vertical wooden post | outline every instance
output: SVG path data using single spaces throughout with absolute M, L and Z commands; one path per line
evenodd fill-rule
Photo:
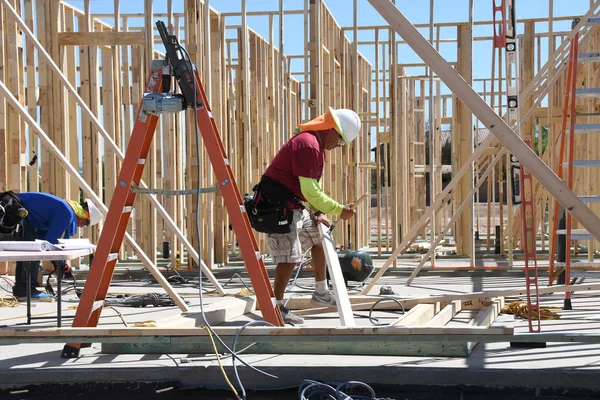
M 21 125 L 21 120 L 17 111 L 11 107 L 7 107 L 6 112 L 6 120 L 7 148 L 8 186 L 9 190 L 22 191 L 25 187 L 25 172 L 24 167 L 21 167 L 21 141 L 25 140 Z M 5 27 L 5 33 L 6 57 L 5 61 L 6 71 L 6 81 L 9 89 L 20 102 L 24 100 L 21 94 L 21 87 L 20 83 L 22 72 L 19 67 L 19 60 L 23 50 L 18 50 L 22 45 L 22 40 L 19 40 L 17 26 L 13 19 L 5 19 L 4 23 Z M 12 1 L 12 6 L 19 11 L 21 3 L 20 1 Z
M 77 46 L 64 46 L 60 51 L 65 53 L 64 66 L 66 76 L 70 83 L 77 88 L 77 66 L 76 62 L 77 56 Z M 79 130 L 79 126 L 77 116 L 77 104 L 73 96 L 67 95 L 65 98 L 65 128 L 66 132 L 75 132 Z M 67 135 L 68 156 L 70 163 L 79 170 L 79 142 L 78 135 L 72 134 Z M 65 19 L 65 32 L 75 32 L 75 12 L 70 8 L 64 7 Z M 73 184 L 69 186 L 68 199 L 79 200 L 80 190 L 78 186 Z M 33 135 L 37 143 L 37 136 L 32 132 L 29 139 L 33 139 L 31 135 Z M 30 176 L 30 184 L 33 178 Z M 31 46 L 33 52 L 33 43 Z
M 205 93 L 212 109 L 221 109 L 215 103 L 215 107 L 212 106 L 214 102 L 213 99 L 219 96 L 213 97 L 213 70 L 212 61 L 218 62 L 218 60 L 213 60 L 212 53 L 212 42 L 210 0 L 204 0 L 204 33 L 203 37 L 205 57 L 204 58 L 204 81 Z M 211 269 L 215 264 L 215 217 L 214 213 L 215 197 L 213 193 L 208 193 L 206 196 L 206 219 L 204 224 L 207 228 L 206 244 L 207 244 L 206 258 L 205 262 Z M 210 187 L 214 186 L 213 171 L 212 166 L 208 157 L 203 157 L 205 163 L 204 167 L 206 187 Z M 219 79 L 218 73 L 214 78 Z M 204 146 L 201 146 L 203 152 L 204 154 Z
M 249 62 L 249 35 L 247 23 L 247 0 L 242 0 L 242 27 L 240 33 L 240 45 L 238 61 L 240 75 L 238 79 L 241 84 L 241 89 L 245 92 L 241 93 L 241 104 L 238 104 L 238 108 L 241 113 L 242 125 L 241 123 L 243 145 L 240 150 L 243 149 L 242 169 L 243 168 L 242 182 L 246 182 L 247 185 L 251 185 L 252 170 L 251 161 L 252 154 L 251 147 L 250 93 L 246 92 L 250 87 Z M 249 188 L 241 188 L 244 190 Z
M 458 170 L 470 157 L 473 147 L 473 128 L 471 112 L 456 96 L 453 111 L 455 122 L 453 126 L 453 139 L 452 144 L 455 161 L 453 170 Z M 472 30 L 468 24 L 462 24 L 457 27 L 458 41 L 458 71 L 468 84 L 472 85 Z M 457 220 L 455 229 L 457 253 L 471 256 L 474 247 L 472 200 Z M 458 184 L 454 193 L 454 203 L 457 208 L 462 202 L 472 186 L 473 178 L 473 170 L 472 165 L 469 171 Z
M 102 62 L 102 87 L 101 94 L 102 98 L 103 122 L 104 127 L 111 137 L 118 144 L 115 135 L 116 117 L 115 113 L 114 92 L 114 86 L 116 75 L 113 65 L 113 49 L 102 48 L 101 52 Z M 117 176 L 116 156 L 111 147 L 105 145 L 103 150 L 104 152 L 104 187 L 105 203 L 110 204 L 115 188 Z
M 50 112 L 48 108 L 48 99 L 50 87 L 46 63 L 42 62 L 38 64 L 38 91 L 39 119 L 41 128 L 49 133 L 50 138 L 54 141 L 54 132 L 50 130 L 49 119 Z M 48 150 L 42 148 L 39 161 L 41 167 L 41 171 L 48 171 L 41 174 L 41 191 L 48 192 L 52 192 L 51 182 L 50 178 L 52 158 Z M 44 1 L 36 1 L 36 7 L 35 18 L 38 32 L 46 32 L 47 27 L 46 10 Z M 39 40 L 42 45 L 47 49 L 46 36 L 42 36 Z M 81 76 L 84 77 L 84 71 L 82 66 Z M 84 89 L 82 84 L 82 96 Z M 86 179 L 84 169 L 84 179 Z M 83 125 L 82 129 L 86 128 Z
M 55 144 L 63 154 L 67 154 L 68 142 L 63 122 L 63 93 L 62 86 L 58 78 L 48 70 L 48 82 L 50 85 L 50 100 L 49 109 L 51 113 L 50 122 L 52 129 Z M 51 163 L 51 167 L 53 194 L 65 199 L 68 195 L 68 190 L 67 183 L 69 180 L 66 172 L 59 162 L 50 156 L 52 158 Z M 46 4 L 47 19 L 50 37 L 58 37 L 60 18 L 60 2 L 47 1 Z M 61 61 L 59 45 L 58 40 L 49 40 L 47 43 L 47 50 L 55 62 L 60 65 Z
M 211 93 L 212 102 L 216 104 L 212 108 L 215 122 L 221 134 L 224 147 L 228 148 L 229 141 L 227 136 L 224 122 L 225 118 L 223 105 L 227 98 L 226 90 L 227 86 L 225 62 L 225 22 L 222 16 L 213 13 L 210 20 L 211 33 L 210 38 L 210 50 L 212 54 L 210 65 L 212 69 L 211 83 L 213 87 Z M 228 244 L 226 238 L 226 231 L 229 223 L 227 214 L 225 211 L 223 198 L 220 192 L 214 194 L 215 198 L 214 205 L 216 209 L 215 220 L 215 240 L 214 244 L 215 250 L 215 262 L 222 264 L 228 262 Z
M 192 189 L 198 189 L 198 181 L 199 167 L 196 155 L 196 142 L 194 114 L 191 110 L 187 110 L 186 115 L 185 133 L 187 146 L 185 150 L 186 166 L 186 187 Z M 193 63 L 196 63 L 198 55 L 198 35 L 199 13 L 196 0 L 186 0 L 186 18 L 185 22 L 186 32 L 186 46 Z M 193 246 L 198 246 L 198 236 L 196 232 L 196 225 L 198 216 L 196 214 L 196 203 L 198 194 L 194 194 L 186 197 L 188 237 Z M 197 267 L 190 258 L 188 258 L 188 268 Z M 203 258 L 203 254 L 199 253 L 199 256 Z
M 306 119 L 312 119 L 323 113 L 323 107 L 321 103 L 321 86 L 322 78 L 321 63 L 322 59 L 321 30 L 321 0 L 310 0 L 310 38 L 309 45 L 310 71 L 309 98 L 308 96 L 309 109 L 308 107 L 309 114 Z
M 521 56 L 520 71 L 520 87 L 526 87 L 528 83 L 532 81 L 534 77 L 535 54 L 534 49 L 535 25 L 534 21 L 528 21 L 524 22 L 524 33 L 520 52 Z M 526 123 L 521 125 L 521 136 L 524 140 L 529 139 L 533 141 L 534 121 L 532 117 Z M 528 96 L 521 100 L 520 108 L 523 110 L 529 110 L 533 104 L 532 97 Z
M 3 6 L 0 6 L 0 80 L 4 82 L 6 81 L 5 73 L 6 69 L 5 62 L 5 27 L 6 15 Z M 7 114 L 6 107 L 6 102 L 3 96 L 0 100 L 0 146 L 6 149 L 7 148 L 6 125 L 6 118 Z M 0 191 L 4 191 L 8 188 L 7 159 L 7 152 L 0 152 Z
M 140 211 L 143 215 L 141 247 L 148 256 L 152 263 L 156 265 L 157 239 L 157 215 L 147 196 L 142 196 L 142 207 Z M 154 31 L 153 0 L 144 0 L 144 25 L 145 39 L 143 61 L 143 69 L 142 80 L 145 81 L 150 72 L 151 63 L 154 58 Z M 157 146 L 156 148 L 157 140 L 153 140 L 146 162 L 146 166 L 144 170 L 143 178 L 150 188 L 157 188 L 156 181 L 157 165 L 159 161 L 156 156 Z

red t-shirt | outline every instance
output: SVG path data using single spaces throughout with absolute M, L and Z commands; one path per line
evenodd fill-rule
M 304 201 L 306 201 L 301 191 L 300 186 L 299 176 L 320 180 L 322 176 L 326 157 L 325 151 L 315 133 L 311 132 L 303 132 L 294 136 L 286 142 L 276 154 L 271 164 L 267 169 L 264 174 L 268 177 L 277 181 L 285 186 L 289 189 L 298 197 Z

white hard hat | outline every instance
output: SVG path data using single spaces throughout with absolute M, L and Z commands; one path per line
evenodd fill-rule
M 103 216 L 99 209 L 98 209 L 90 199 L 87 199 L 86 202 L 87 204 L 90 217 L 90 226 L 94 225 L 100 222 L 103 218 Z
M 349 109 L 334 109 L 330 107 L 329 111 L 330 111 L 334 118 L 337 128 L 337 129 L 347 146 L 352 141 L 359 135 L 361 127 L 361 121 L 357 113 Z

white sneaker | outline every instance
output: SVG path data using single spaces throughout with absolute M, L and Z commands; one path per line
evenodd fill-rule
M 284 323 L 292 325 L 301 325 L 304 323 L 304 319 L 300 316 L 294 314 L 286 307 L 282 305 L 279 306 L 279 307 Z
M 316 304 L 323 306 L 333 307 L 337 305 L 335 298 L 332 292 L 330 291 L 326 291 L 325 293 L 321 294 L 315 291 L 312 296 L 311 301 Z

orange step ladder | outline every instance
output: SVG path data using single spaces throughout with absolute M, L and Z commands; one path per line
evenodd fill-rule
M 528 316 L 529 332 L 533 333 L 541 331 L 539 298 L 538 285 L 538 270 L 536 252 L 536 237 L 537 229 L 535 217 L 535 205 L 532 178 L 531 174 L 521 163 L 520 170 L 521 174 L 520 185 L 522 202 L 521 206 L 522 228 L 522 246 L 524 254 Z M 531 141 L 528 139 L 523 141 L 531 148 Z M 533 262 L 533 269 L 529 264 Z
M 284 326 L 281 314 L 273 299 L 274 293 L 235 180 L 199 76 L 194 65 L 183 57 L 184 53 L 175 36 L 168 35 L 164 23 L 158 20 L 157 25 L 167 51 L 167 60 L 154 60 L 147 82 L 144 99 L 153 103 L 156 114 L 148 112 L 143 102 L 140 106 L 126 153 L 90 270 L 73 322 L 72 327 L 96 327 L 112 278 L 136 196 L 135 188 L 139 185 L 158 121 L 160 113 L 182 111 L 190 105 L 195 111 L 195 116 L 229 216 L 264 319 L 275 326 Z M 78 358 L 80 348 L 90 344 L 69 343 L 65 345 L 61 358 Z M 163 86 L 170 86 L 171 70 L 180 85 L 182 96 L 163 92 Z
M 578 123 L 575 118 L 582 117 L 598 116 L 597 112 L 586 113 L 577 111 L 576 102 L 579 98 L 588 100 L 588 106 L 595 104 L 600 96 L 600 87 L 582 87 L 585 81 L 579 82 L 577 77 L 578 73 L 578 63 L 600 63 L 599 53 L 579 53 L 579 32 L 571 39 L 563 115 L 561 141 L 559 157 L 557 168 L 557 175 L 562 179 L 566 172 L 566 182 L 569 188 L 574 191 L 580 191 L 585 188 L 576 185 L 575 168 L 600 168 L 600 160 L 587 158 L 577 159 L 583 156 L 576 147 L 575 135 L 588 134 L 588 140 L 593 140 L 590 134 L 596 134 L 600 132 L 600 123 Z M 561 226 L 557 228 L 559 219 L 558 214 L 558 205 L 555 201 L 553 233 L 551 245 L 549 279 L 550 286 L 557 277 L 564 281 L 566 286 L 576 283 L 577 278 L 571 281 L 571 271 L 574 263 L 576 268 L 585 270 L 596 269 L 600 266 L 600 262 L 594 259 L 593 245 L 588 245 L 588 261 L 578 261 L 573 263 L 572 257 L 577 251 L 577 241 L 595 241 L 594 236 L 586 229 L 573 229 L 573 216 L 566 210 L 564 218 L 560 217 Z M 600 203 L 600 194 L 591 192 L 588 187 L 585 194 L 578 194 L 579 199 L 586 203 Z M 572 291 L 566 290 L 563 309 L 568 310 L 572 309 L 571 297 Z M 596 26 L 600 24 L 600 18 L 594 17 L 588 19 L 586 23 Z M 558 249 L 555 243 L 557 235 L 563 245 Z M 576 26 L 582 21 L 578 17 L 573 21 L 572 28 Z M 574 254 L 570 253 L 573 246 Z M 555 262 L 555 256 L 560 259 Z
M 564 181 L 564 167 L 567 142 L 568 138 L 570 146 L 575 126 L 575 113 L 576 83 L 578 50 L 579 34 L 575 34 L 571 42 L 565 92 L 565 99 L 563 105 L 563 112 L 559 158 L 556 169 L 557 176 Z M 557 251 L 557 239 L 559 228 L 559 214 L 560 206 L 558 200 L 555 199 L 553 209 L 553 223 L 549 257 L 549 285 L 551 286 L 556 276 L 555 269 L 556 263 L 555 259 Z M 564 262 L 565 284 L 569 285 L 570 275 L 570 252 L 567 246 L 566 254 L 567 261 Z M 570 225 L 566 233 L 567 238 L 566 243 L 570 247 Z M 572 146 L 569 151 L 571 156 L 567 159 L 572 160 Z M 566 299 L 571 298 L 568 290 L 566 293 Z M 569 165 L 572 174 L 572 163 L 569 161 Z M 572 181 L 568 182 L 570 188 L 572 188 Z

